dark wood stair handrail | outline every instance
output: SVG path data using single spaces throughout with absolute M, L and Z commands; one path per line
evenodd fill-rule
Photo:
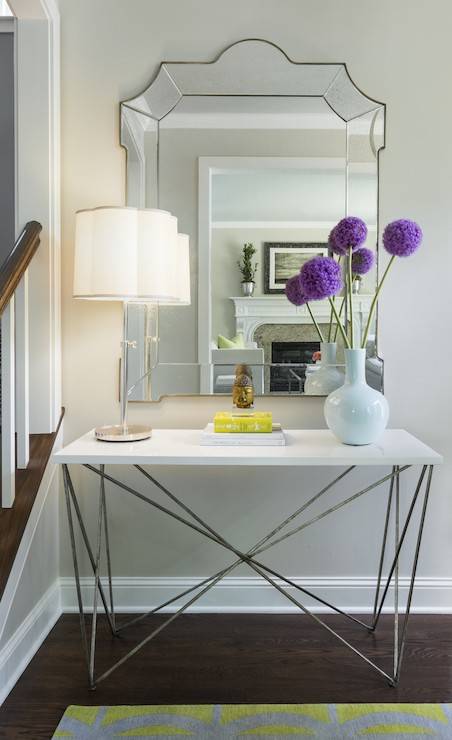
M 40 244 L 40 233 L 42 229 L 41 224 L 35 221 L 30 221 L 26 225 L 17 240 L 12 250 L 0 268 L 0 316 L 9 303 L 20 281 L 23 276 Z

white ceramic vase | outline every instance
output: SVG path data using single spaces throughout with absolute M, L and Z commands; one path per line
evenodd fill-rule
M 320 344 L 321 354 L 320 368 L 308 373 L 307 373 L 303 392 L 307 395 L 327 395 L 344 384 L 344 374 L 336 367 L 336 360 L 337 344 L 334 342 L 323 342 Z
M 345 363 L 346 369 L 344 385 L 330 394 L 326 399 L 324 410 L 326 422 L 329 428 L 342 443 L 353 445 L 366 445 L 376 442 L 386 428 L 389 416 L 389 405 L 384 395 L 367 385 L 365 375 L 366 350 L 362 349 L 345 349 Z

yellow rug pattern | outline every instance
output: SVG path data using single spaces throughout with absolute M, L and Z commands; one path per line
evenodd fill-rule
M 71 706 L 66 711 L 52 739 L 71 738 L 75 740 L 111 740 L 115 738 L 198 738 L 202 740 L 225 740 L 231 738 L 262 738 L 266 740 L 296 736 L 315 738 L 319 740 L 346 740 L 350 738 L 401 738 L 402 740 L 428 738 L 452 739 L 452 704 L 278 704 L 274 705 L 185 705 L 163 706 L 159 705 L 100 707 Z

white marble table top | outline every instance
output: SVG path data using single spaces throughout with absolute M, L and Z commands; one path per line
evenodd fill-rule
M 135 464 L 161 466 L 165 465 L 214 466 L 350 466 L 432 465 L 442 463 L 443 457 L 405 430 L 387 429 L 377 443 L 364 446 L 352 446 L 340 444 L 329 430 L 285 430 L 286 447 L 225 447 L 200 445 L 201 430 L 183 429 L 154 429 L 151 439 L 130 443 L 116 443 L 97 441 L 92 430 L 52 455 L 52 462 L 62 464 Z

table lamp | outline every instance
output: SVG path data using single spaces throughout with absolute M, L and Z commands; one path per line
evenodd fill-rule
M 141 425 L 128 425 L 127 420 L 128 390 L 128 350 L 133 344 L 127 338 L 128 303 L 175 305 L 190 305 L 189 237 L 184 234 L 178 234 L 176 218 L 169 212 L 158 209 L 142 209 L 123 207 L 100 207 L 78 211 L 76 217 L 73 297 L 79 299 L 110 301 L 122 301 L 124 306 L 121 375 L 121 415 L 120 424 L 96 428 L 95 435 L 99 440 L 116 442 L 148 439 L 152 433 L 151 427 Z

